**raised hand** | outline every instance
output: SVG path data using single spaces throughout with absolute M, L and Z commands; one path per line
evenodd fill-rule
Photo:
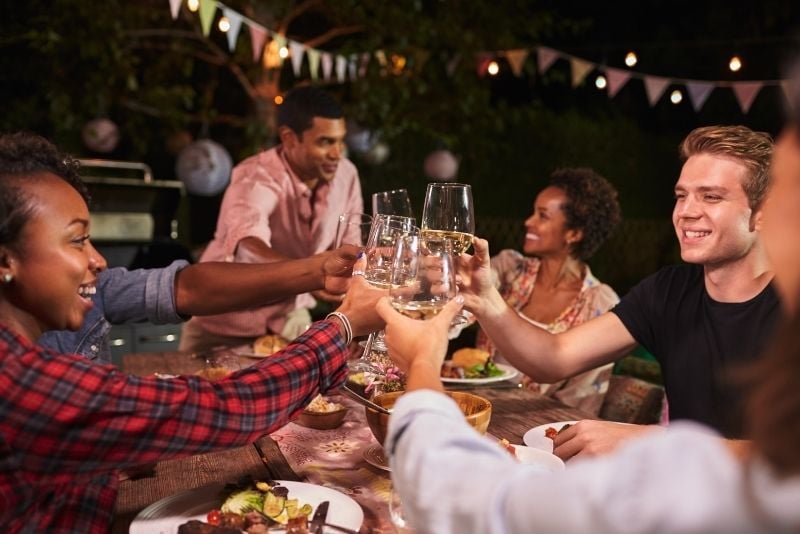
M 321 266 L 324 286 L 324 290 L 320 290 L 320 297 L 326 300 L 326 296 L 330 297 L 334 297 L 336 301 L 341 301 L 343 297 L 338 297 L 347 292 L 350 285 L 354 265 L 362 248 L 354 245 L 345 244 L 334 250 L 324 253 L 325 257 Z

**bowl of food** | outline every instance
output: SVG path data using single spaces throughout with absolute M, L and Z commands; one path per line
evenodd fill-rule
M 458 405 L 469 424 L 482 434 L 486 433 L 491 417 L 492 405 L 487 399 L 467 392 L 448 391 L 444 393 L 452 398 Z M 387 433 L 389 416 L 369 406 L 365 406 L 367 422 L 376 440 L 383 445 Z M 378 395 L 372 400 L 375 404 L 390 410 L 404 391 L 398 391 Z
M 329 401 L 320 395 L 317 395 L 313 401 L 306 407 L 295 422 L 300 425 L 306 427 L 321 430 L 329 430 L 339 427 L 342 423 L 347 412 L 347 408 L 341 404 Z

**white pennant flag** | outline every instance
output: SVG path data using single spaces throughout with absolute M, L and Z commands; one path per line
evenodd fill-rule
M 346 74 L 347 62 L 346 58 L 338 54 L 335 59 L 336 65 L 336 73 L 337 79 L 340 83 L 344 83 L 346 80 Z
M 232 53 L 235 50 L 238 36 L 239 34 L 242 22 L 242 16 L 237 12 L 227 7 L 223 7 L 222 10 L 224 15 L 228 20 L 230 24 L 230 27 L 227 33 L 227 38 L 229 49 Z
M 574 88 L 581 84 L 590 71 L 595 67 L 595 64 L 576 58 L 571 58 L 570 60 L 572 75 L 572 87 Z
M 751 82 L 738 82 L 733 84 L 733 90 L 741 109 L 744 114 L 748 113 L 751 106 L 756 97 L 763 86 L 763 82 L 757 81 Z
M 559 57 L 558 52 L 552 49 L 545 47 L 537 47 L 537 57 L 538 69 L 540 74 L 544 74 L 552 65 Z
M 607 68 L 606 73 L 608 80 L 608 94 L 609 98 L 613 98 L 618 93 L 631 77 L 630 72 L 625 70 L 612 68 Z
M 358 63 L 358 55 L 354 53 L 349 56 L 348 64 L 348 68 L 349 76 L 350 80 L 354 80 L 357 79 Z
M 293 71 L 295 77 L 299 77 L 301 72 L 303 56 L 306 48 L 302 43 L 296 42 L 292 40 L 289 40 L 289 46 Z
M 652 108 L 661 97 L 670 83 L 670 80 L 666 78 L 646 75 L 644 78 L 644 83 L 649 103 Z
M 180 9 L 182 2 L 182 0 L 169 0 L 170 8 L 171 15 L 173 20 L 177 19 Z
M 693 108 L 697 112 L 700 110 L 715 87 L 714 83 L 694 81 L 689 81 L 686 85 L 687 89 Z
M 331 77 L 333 64 L 333 56 L 329 53 L 322 53 L 321 58 L 323 77 L 325 81 L 329 81 Z

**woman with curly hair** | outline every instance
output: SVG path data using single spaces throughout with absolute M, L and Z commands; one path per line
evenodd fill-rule
M 549 185 L 536 196 L 532 213 L 525 221 L 524 255 L 512 249 L 504 250 L 492 258 L 492 267 L 497 276 L 496 283 L 506 302 L 528 321 L 553 333 L 561 332 L 608 311 L 620 300 L 612 288 L 600 282 L 592 273 L 586 262 L 602 244 L 622 218 L 616 191 L 607 180 L 590 168 L 563 168 L 551 174 Z M 552 384 L 539 384 L 525 377 L 526 385 L 565 403 L 597 415 L 606 392 L 613 364 L 608 364 Z M 479 331 L 477 346 L 493 354 L 497 351 L 484 332 Z M 501 354 L 495 354 L 495 361 L 504 361 Z

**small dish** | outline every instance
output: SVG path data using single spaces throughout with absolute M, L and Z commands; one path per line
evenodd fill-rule
M 326 412 L 319 412 L 304 410 L 294 422 L 304 427 L 321 430 L 328 430 L 336 428 L 341 425 L 349 408 L 343 406 L 338 410 Z
M 565 465 L 562 459 L 551 453 L 546 452 L 540 449 L 523 445 L 513 445 L 516 459 L 522 464 L 538 466 L 547 471 L 560 471 L 565 469 Z
M 391 470 L 388 459 L 381 445 L 373 444 L 363 452 L 363 456 L 366 462 L 379 469 L 390 472 Z

